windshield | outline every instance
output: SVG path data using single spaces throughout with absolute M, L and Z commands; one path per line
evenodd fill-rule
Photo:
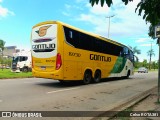
M 29 58 L 26 56 L 15 56 L 17 57 L 13 57 L 13 62 L 18 62 L 25 61 Z
M 13 57 L 13 62 L 18 62 L 19 61 L 19 57 Z

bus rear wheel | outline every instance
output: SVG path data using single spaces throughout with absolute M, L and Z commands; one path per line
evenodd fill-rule
M 92 74 L 90 70 L 86 70 L 84 74 L 83 83 L 85 84 L 89 84 L 91 82 L 92 78 Z
M 94 75 L 94 82 L 96 83 L 100 82 L 101 78 L 101 71 L 100 70 L 96 70 L 95 74 Z

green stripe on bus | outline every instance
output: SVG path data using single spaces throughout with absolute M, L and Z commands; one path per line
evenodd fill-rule
M 126 63 L 127 59 L 122 57 L 118 57 L 116 62 L 112 70 L 111 69 L 111 73 L 120 73 L 123 69 Z

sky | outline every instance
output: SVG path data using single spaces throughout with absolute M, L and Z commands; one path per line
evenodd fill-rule
M 92 7 L 88 0 L 0 0 L 0 38 L 6 42 L 5 46 L 17 46 L 18 49 L 23 49 L 28 50 L 31 48 L 30 39 L 31 30 L 34 25 L 40 22 L 51 20 L 57 20 L 71 25 L 81 29 L 87 31 L 106 37 L 108 37 L 109 19 L 106 17 L 114 15 L 110 20 L 110 27 L 109 38 L 116 41 L 133 47 L 137 46 L 137 48 L 141 50 L 141 54 L 137 55 L 139 59 L 139 61 L 143 61 L 145 59 L 149 61 L 149 57 L 147 53 L 151 48 L 151 43 L 155 54 L 152 58 L 153 62 L 158 60 L 158 45 L 156 44 L 156 40 L 151 39 L 148 35 L 149 24 L 144 21 L 142 16 L 138 16 L 138 13 L 135 13 L 135 9 L 140 0 L 135 0 L 127 5 L 125 6 L 121 0 L 113 0 L 113 4 L 110 8 L 106 6 L 102 7 L 100 5 L 96 5 Z

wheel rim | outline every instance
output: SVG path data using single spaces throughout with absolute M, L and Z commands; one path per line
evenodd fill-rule
M 26 72 L 29 70 L 26 68 L 25 67 L 23 71 Z
M 91 80 L 92 77 L 91 76 L 90 72 L 85 72 L 84 78 L 83 82 L 84 80 L 84 84 L 89 84 Z
M 101 74 L 98 70 L 97 72 L 96 70 L 94 78 L 94 82 L 99 82 L 101 78 Z

